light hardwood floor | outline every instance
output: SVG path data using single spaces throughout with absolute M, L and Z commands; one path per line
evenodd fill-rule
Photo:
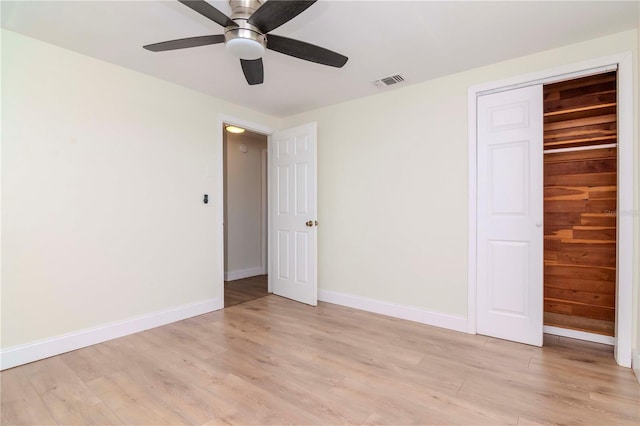
M 639 425 L 640 387 L 631 370 L 614 365 L 611 347 L 548 336 L 542 349 L 481 336 L 473 336 L 324 303 L 315 308 L 271 295 L 250 302 L 1 372 L 1 424 L 125 424 L 129 425 L 184 424 L 212 425 L 223 424 L 395 424 L 520 425 L 553 424 Z
M 268 288 L 267 275 L 261 275 L 253 277 L 231 281 L 226 281 L 224 284 L 224 306 L 228 307 L 269 295 Z

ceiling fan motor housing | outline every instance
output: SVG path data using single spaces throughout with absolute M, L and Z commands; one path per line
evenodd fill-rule
M 259 0 L 230 0 L 230 4 L 232 11 L 230 18 L 239 26 L 225 27 L 225 45 L 226 49 L 239 58 L 247 60 L 255 60 L 262 57 L 266 49 L 266 36 L 262 34 L 258 28 L 248 23 L 248 19 L 263 2 Z
M 232 12 L 230 16 L 232 20 L 240 19 L 247 20 L 264 2 L 264 0 L 229 0 L 230 7 Z

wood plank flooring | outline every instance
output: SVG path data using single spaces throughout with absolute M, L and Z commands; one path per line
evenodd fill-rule
M 224 306 L 228 307 L 269 295 L 268 291 L 267 274 L 243 279 L 224 282 Z
M 543 349 L 481 336 L 469 335 L 324 303 L 315 308 L 270 295 L 246 303 L 1 372 L 1 424 L 117 424 L 136 425 L 185 424 L 206 425 L 239 424 L 246 425 L 299 424 L 312 425 L 351 424 L 531 425 L 546 424 L 639 425 L 640 387 L 631 370 L 614 365 L 611 347 L 547 335 Z

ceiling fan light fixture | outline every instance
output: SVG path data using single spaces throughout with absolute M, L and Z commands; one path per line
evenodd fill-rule
M 242 20 L 238 20 L 238 27 L 226 28 L 225 35 L 225 47 L 230 53 L 239 58 L 245 60 L 255 60 L 259 59 L 264 55 L 266 48 L 266 37 L 255 27 Z
M 241 59 L 248 60 L 253 60 L 261 58 L 264 54 L 265 48 L 261 43 L 253 39 L 239 38 L 228 40 L 225 46 L 228 51 L 235 56 Z
M 226 125 L 226 130 L 231 133 L 238 134 L 244 133 L 246 129 L 235 126 L 229 125 L 227 127 Z

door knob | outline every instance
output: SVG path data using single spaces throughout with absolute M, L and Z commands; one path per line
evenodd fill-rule
M 537 226 L 538 228 L 542 227 L 542 222 L 536 222 L 535 226 L 536 224 L 536 228 Z
M 308 227 L 312 227 L 313 225 L 313 221 L 310 220 L 308 221 L 304 224 Z

